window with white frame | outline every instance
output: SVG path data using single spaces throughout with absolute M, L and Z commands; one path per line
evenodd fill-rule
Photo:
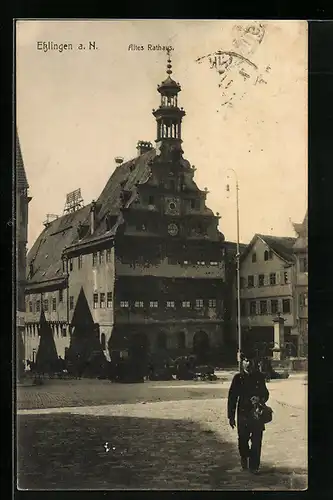
M 285 271 L 283 275 L 284 280 L 284 284 L 289 284 L 289 276 L 287 271 Z
M 208 304 L 209 307 L 212 308 L 216 308 L 216 299 L 209 299 Z
M 100 293 L 100 308 L 105 308 L 105 293 Z
M 301 257 L 299 260 L 300 271 L 301 273 L 308 272 L 308 266 L 307 257 Z
M 129 306 L 129 301 L 125 301 L 127 300 L 123 301 L 120 301 L 120 307 L 123 308 L 128 308 Z
M 142 301 L 135 301 L 134 303 L 134 307 L 137 308 L 143 308 L 144 306 L 144 302 Z
M 250 315 L 252 316 L 256 315 L 256 301 L 250 301 Z
M 100 251 L 99 254 L 99 264 L 103 264 L 104 260 L 104 251 Z
M 191 306 L 191 302 L 189 301 L 182 301 L 182 308 L 190 308 Z
M 152 308 L 157 308 L 158 306 L 158 301 L 150 301 L 149 303 L 149 307 Z
M 276 285 L 276 273 L 270 273 L 270 285 Z
M 283 299 L 282 302 L 282 312 L 286 314 L 290 313 L 291 311 L 291 300 L 289 299 Z
M 52 298 L 52 311 L 56 311 L 56 298 Z
M 195 306 L 197 308 L 203 308 L 204 304 L 204 303 L 203 299 L 196 299 Z
M 93 295 L 93 308 L 96 309 L 98 308 L 98 294 L 96 293 L 94 294 Z
M 166 307 L 169 308 L 175 308 L 175 301 L 167 301 L 166 303 Z
M 92 266 L 95 267 L 97 263 L 97 252 L 94 252 L 92 255 Z
M 271 302 L 271 314 L 277 314 L 278 312 L 278 300 L 276 299 L 272 299 Z
M 258 287 L 263 287 L 264 285 L 265 275 L 263 274 L 259 274 L 258 277 Z
M 260 303 L 260 314 L 262 315 L 266 315 L 267 313 L 267 300 L 261 300 Z
M 111 308 L 112 306 L 112 292 L 108 292 L 107 295 L 107 308 Z
M 106 251 L 106 262 L 111 262 L 111 250 L 109 247 Z

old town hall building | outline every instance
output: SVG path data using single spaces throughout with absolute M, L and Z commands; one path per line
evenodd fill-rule
M 179 105 L 178 98 L 181 87 L 171 76 L 171 65 L 168 59 L 167 77 L 158 87 L 161 103 L 153 112 L 157 127 L 156 146 L 144 141 L 137 142 L 137 157 L 124 163 L 121 158 L 116 158 L 117 166 L 99 197 L 89 205 L 72 204 L 64 215 L 46 222 L 43 230 L 28 255 L 28 283 L 26 289 L 26 328 L 28 337 L 38 339 L 38 325 L 42 308 L 53 330 L 54 341 L 59 355 L 64 356 L 75 334 L 89 316 L 94 324 L 94 336 L 98 338 L 108 360 L 116 352 L 134 349 L 140 355 L 149 352 L 155 354 L 167 352 L 171 355 L 193 352 L 204 354 L 222 348 L 225 342 L 224 317 L 224 300 L 228 287 L 225 279 L 224 236 L 218 229 L 219 218 L 206 205 L 207 190 L 200 190 L 194 180 L 195 168 L 183 157 L 182 142 L 182 122 L 185 112 Z

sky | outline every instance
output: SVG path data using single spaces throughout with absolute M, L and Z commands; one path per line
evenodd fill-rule
M 141 20 L 70 20 L 48 21 L 21 20 L 16 23 L 16 79 L 17 127 L 32 200 L 29 205 L 28 249 L 42 230 L 46 214 L 63 215 L 66 194 L 80 187 L 85 205 L 98 197 L 115 168 L 115 156 L 122 156 L 125 161 L 136 156 L 137 140 L 156 141 L 156 123 L 151 111 L 161 103 L 156 86 L 166 78 L 167 54 L 162 50 L 149 50 L 149 46 L 171 46 L 172 76 L 182 86 L 178 102 L 186 111 L 182 128 L 184 157 L 196 166 L 195 181 L 200 189 L 208 188 L 207 206 L 220 215 L 220 228 L 227 240 L 236 241 L 236 175 L 239 188 L 240 241 L 247 244 L 255 233 L 294 237 L 292 222 L 302 222 L 307 205 L 307 21 Z M 40 50 L 43 42 L 57 44 L 71 44 L 73 50 Z M 128 50 L 131 45 L 144 46 L 144 50 Z

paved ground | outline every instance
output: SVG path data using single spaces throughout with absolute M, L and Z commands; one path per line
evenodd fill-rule
M 157 382 L 141 384 L 119 385 L 104 381 L 53 381 L 39 388 L 18 388 L 18 450 L 19 488 L 24 489 L 196 489 L 276 490 L 305 489 L 307 484 L 307 442 L 306 387 L 303 377 L 292 378 L 268 383 L 271 396 L 270 403 L 274 411 L 274 419 L 266 428 L 263 445 L 261 474 L 256 477 L 240 471 L 237 450 L 237 433 L 228 426 L 226 415 L 226 397 L 230 381 L 218 381 L 213 383 L 191 382 Z
M 136 403 L 151 401 L 160 401 L 208 398 L 223 398 L 227 396 L 229 381 L 215 383 L 189 382 L 180 381 L 164 382 L 149 382 L 134 384 L 116 384 L 106 380 L 88 380 L 47 380 L 43 386 L 37 387 L 31 386 L 18 388 L 17 395 L 17 409 L 27 409 L 56 408 L 82 406 L 93 406 L 113 404 Z

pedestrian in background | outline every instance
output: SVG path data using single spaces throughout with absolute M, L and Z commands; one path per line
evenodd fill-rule
M 265 404 L 269 397 L 269 393 L 265 381 L 265 377 L 259 370 L 254 357 L 253 353 L 242 353 L 241 356 L 242 367 L 241 372 L 236 374 L 233 379 L 229 390 L 228 399 L 228 417 L 230 425 L 233 430 L 236 426 L 235 415 L 237 411 L 238 447 L 241 460 L 241 465 L 243 470 L 249 469 L 253 473 L 258 473 L 260 464 L 262 441 L 265 425 L 260 417 L 261 413 L 260 408 Z

